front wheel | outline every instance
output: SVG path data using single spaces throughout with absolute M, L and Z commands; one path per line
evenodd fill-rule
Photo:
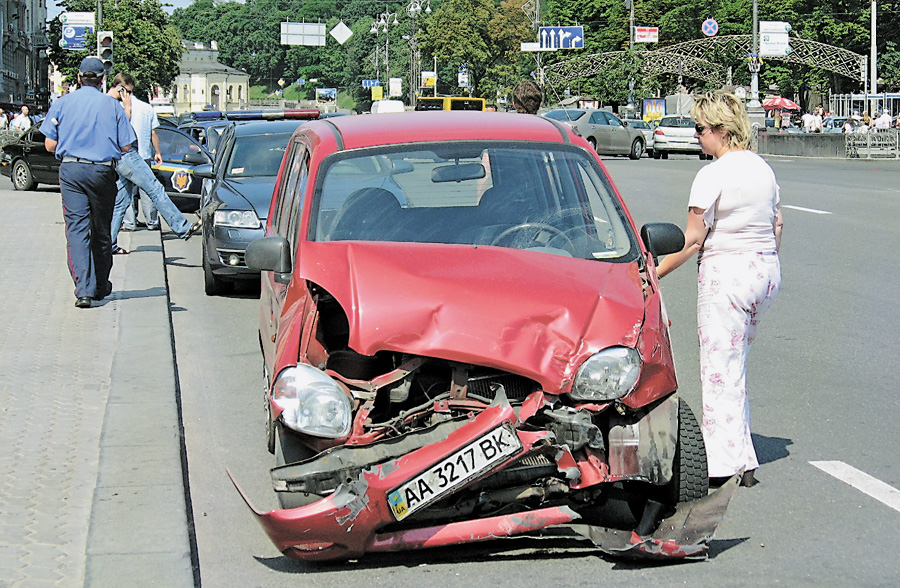
M 13 165 L 11 175 L 13 186 L 15 190 L 24 191 L 34 190 L 38 184 L 34 180 L 33 175 L 27 162 L 22 159 L 18 159 Z
M 636 160 L 640 159 L 643 153 L 643 142 L 636 138 L 632 144 L 631 149 L 629 155 L 629 159 Z
M 709 483 L 706 450 L 700 426 L 694 414 L 688 405 L 683 399 L 679 398 L 678 418 L 678 432 L 675 456 L 673 462 L 673 477 L 669 484 L 664 487 L 664 499 L 670 503 L 677 503 L 693 501 L 707 496 L 709 488 Z
M 208 260 L 206 243 L 202 247 L 202 264 L 204 276 L 204 290 L 206 295 L 210 296 L 214 296 L 226 293 L 231 290 L 232 284 L 223 280 L 215 275 Z
M 591 147 L 595 152 L 597 152 L 597 148 L 596 141 L 593 137 L 589 137 L 587 140 Z

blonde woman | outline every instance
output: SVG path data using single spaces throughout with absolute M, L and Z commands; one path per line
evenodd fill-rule
M 747 378 L 747 360 L 760 320 L 777 294 L 781 280 L 779 256 L 782 223 L 779 189 L 773 170 L 760 156 L 750 150 L 750 124 L 742 102 L 733 95 L 722 92 L 711 92 L 696 98 L 691 114 L 696 123 L 695 132 L 704 153 L 715 156 L 716 160 L 699 171 L 691 188 L 684 250 L 663 259 L 657 269 L 663 277 L 699 253 L 698 300 L 698 333 L 700 342 L 701 380 L 703 399 L 703 431 L 707 452 L 711 483 L 715 484 L 743 469 L 742 485 L 749 486 L 754 483 L 754 472 L 759 465 L 751 438 Z

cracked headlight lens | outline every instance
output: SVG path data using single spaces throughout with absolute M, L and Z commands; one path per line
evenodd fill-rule
M 640 376 L 641 362 L 638 352 L 632 348 L 614 347 L 602 351 L 592 356 L 584 362 L 578 371 L 570 397 L 580 401 L 607 401 L 619 399 L 632 392 Z
M 254 211 L 250 210 L 217 210 L 214 214 L 213 221 L 215 226 L 219 226 L 241 228 L 259 228 L 261 225 L 260 221 Z
M 282 370 L 273 385 L 272 396 L 274 403 L 283 409 L 282 418 L 285 425 L 298 432 L 314 436 L 328 438 L 339 438 L 347 436 L 350 432 L 352 417 L 351 401 L 348 395 L 335 381 L 319 370 L 307 365 L 299 365 Z

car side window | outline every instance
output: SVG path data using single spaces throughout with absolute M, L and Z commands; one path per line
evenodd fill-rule
M 289 166 L 285 169 L 286 175 L 281 184 L 274 212 L 273 227 L 277 234 L 289 238 L 290 233 L 289 226 L 291 218 L 292 200 L 294 199 L 305 155 L 304 145 L 299 141 L 294 141 L 290 146 L 290 152 L 288 156 Z
M 165 162 L 182 163 L 186 154 L 193 153 L 202 153 L 203 151 L 199 144 L 190 136 L 177 130 L 159 127 L 156 129 L 160 140 L 160 148 L 162 157 Z
M 595 112 L 591 114 L 590 123 L 597 125 L 607 125 L 607 121 L 605 117 L 603 112 Z
M 603 113 L 607 120 L 609 125 L 614 127 L 617 126 L 622 126 L 621 122 L 614 114 L 607 112 Z
M 309 155 L 303 144 L 299 143 L 300 148 L 294 161 L 298 163 L 297 176 L 297 180 L 288 193 L 289 198 L 285 199 L 291 204 L 288 211 L 288 224 L 286 237 L 291 244 L 290 250 L 292 257 L 292 264 L 295 263 L 296 246 L 299 236 L 303 206 L 309 172 Z

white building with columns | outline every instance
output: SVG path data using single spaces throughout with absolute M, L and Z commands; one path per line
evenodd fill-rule
M 177 113 L 196 112 L 206 109 L 217 110 L 235 110 L 245 108 L 248 102 L 249 82 L 249 74 L 218 62 L 218 49 L 215 40 L 209 44 L 187 41 L 181 41 L 184 49 L 180 66 L 180 72 L 173 83 L 170 99 Z

